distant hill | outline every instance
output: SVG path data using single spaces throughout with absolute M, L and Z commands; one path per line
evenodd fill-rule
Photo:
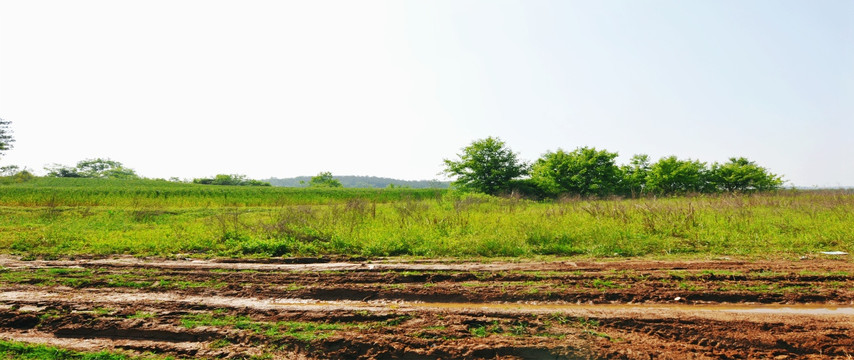
M 369 176 L 332 176 L 336 179 L 341 182 L 344 187 L 349 188 L 385 188 L 392 184 L 396 187 L 421 188 L 448 188 L 451 182 L 434 180 L 415 180 L 415 181 Z M 273 178 L 261 180 L 268 182 L 273 186 L 286 187 L 307 187 L 312 176 L 301 176 L 292 178 Z

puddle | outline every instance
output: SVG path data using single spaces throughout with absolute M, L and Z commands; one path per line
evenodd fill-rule
M 643 311 L 647 310 L 670 311 L 701 312 L 707 313 L 721 312 L 755 314 L 800 315 L 841 315 L 854 316 L 854 307 L 824 304 L 776 305 L 742 304 L 711 305 L 663 304 L 538 304 L 520 303 L 445 303 L 405 302 L 395 301 L 391 302 L 381 301 L 360 302 L 356 301 L 313 301 L 301 299 L 273 301 L 272 306 L 346 307 L 350 308 L 357 307 L 376 309 L 381 308 L 392 310 L 416 310 L 420 309 L 462 311 L 484 311 L 540 313 L 584 311 L 615 311 L 620 310 Z

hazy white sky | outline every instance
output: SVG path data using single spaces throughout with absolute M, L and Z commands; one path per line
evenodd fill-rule
M 16 147 L 0 160 L 0 165 L 17 164 L 40 170 L 49 163 L 72 165 L 83 158 L 110 157 L 148 177 L 196 177 L 235 172 L 257 178 L 312 175 L 324 170 L 339 175 L 369 175 L 411 179 L 436 179 L 444 158 L 451 158 L 474 139 L 498 135 L 525 159 L 533 160 L 548 150 L 589 146 L 620 152 L 620 163 L 641 152 L 655 159 L 670 155 L 713 162 L 744 155 L 799 186 L 854 186 L 854 1 L 836 0 L 674 1 L 541 1 L 537 0 L 309 1 L 80 1 L 0 0 L 0 117 L 12 122 Z

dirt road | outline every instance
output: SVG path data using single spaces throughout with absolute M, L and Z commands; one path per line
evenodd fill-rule
M 363 261 L 336 262 L 329 259 L 291 259 L 269 262 L 113 259 L 61 261 L 21 261 L 7 256 L 0 259 L 0 337 L 84 350 L 119 349 L 194 358 L 378 359 L 563 359 L 612 358 L 635 359 L 738 359 L 852 359 L 854 353 L 854 265 L 850 261 L 822 259 L 786 262 L 745 262 L 733 261 L 677 262 L 630 261 L 610 262 L 548 262 L 494 263 Z

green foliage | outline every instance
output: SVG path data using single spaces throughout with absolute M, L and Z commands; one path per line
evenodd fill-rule
M 711 186 L 716 190 L 730 192 L 746 192 L 776 190 L 782 186 L 783 182 L 782 178 L 772 173 L 743 157 L 737 158 L 730 158 L 728 163 L 721 164 L 717 163 L 713 164 L 709 174 L 709 181 Z
M 780 177 L 744 158 L 733 158 L 726 164 L 714 164 L 710 170 L 705 163 L 697 160 L 682 160 L 674 156 L 662 158 L 652 165 L 647 154 L 634 155 L 628 164 L 618 166 L 615 161 L 619 154 L 582 146 L 569 153 L 561 149 L 547 152 L 530 167 L 530 179 L 520 178 L 529 173 L 529 166 L 523 162 L 498 138 L 489 138 L 477 140 L 463 150 L 457 161 L 445 159 L 445 174 L 456 178 L 452 185 L 465 192 L 477 192 L 492 195 L 509 194 L 518 195 L 531 199 L 555 198 L 561 195 L 572 195 L 582 197 L 605 197 L 615 195 L 637 197 L 653 194 L 661 196 L 680 195 L 692 193 L 740 192 L 766 191 L 778 189 L 784 184 Z
M 4 120 L 0 117 L 0 156 L 4 155 L 6 150 L 7 151 L 13 148 L 12 143 L 16 140 L 11 136 L 12 131 L 9 129 L 10 121 Z
M 705 163 L 695 160 L 680 160 L 675 156 L 663 158 L 651 166 L 646 180 L 646 186 L 649 192 L 661 195 L 679 194 L 683 194 L 695 192 L 702 192 L 708 189 L 706 180 L 707 170 Z
M 632 157 L 629 164 L 621 166 L 621 169 L 623 176 L 621 187 L 623 193 L 632 197 L 643 196 L 646 192 L 646 185 L 651 166 L 650 163 L 649 156 L 645 154 L 637 154 Z
M 535 162 L 531 172 L 532 180 L 548 192 L 554 195 L 563 194 L 570 194 L 584 196 L 597 196 L 602 197 L 616 193 L 621 179 L 621 170 L 615 163 L 615 158 L 619 155 L 605 150 L 598 151 L 594 148 L 581 147 L 571 152 L 566 152 L 559 148 L 556 152 L 548 152 Z
M 321 172 L 316 176 L 312 177 L 309 182 L 309 187 L 330 188 L 339 188 L 344 186 L 337 180 L 332 176 L 331 172 Z
M 69 167 L 57 164 L 45 168 L 48 172 L 47 177 L 82 178 L 100 178 L 123 179 L 138 179 L 139 177 L 134 170 L 124 167 L 122 163 L 108 159 L 99 158 L 83 160 L 77 163 L 75 167 Z
M 210 185 L 219 185 L 242 186 L 271 186 L 271 184 L 267 182 L 251 179 L 247 179 L 246 175 L 230 174 L 219 174 L 212 178 L 197 178 L 193 180 L 193 184 Z
M 444 173 L 456 178 L 452 185 L 463 191 L 478 192 L 493 195 L 509 192 L 511 180 L 516 179 L 528 173 L 528 165 L 517 159 L 517 154 L 513 153 L 499 138 L 489 137 L 485 139 L 476 140 L 470 145 L 462 149 L 462 153 L 458 154 L 459 160 L 455 161 L 444 159 L 445 167 Z

